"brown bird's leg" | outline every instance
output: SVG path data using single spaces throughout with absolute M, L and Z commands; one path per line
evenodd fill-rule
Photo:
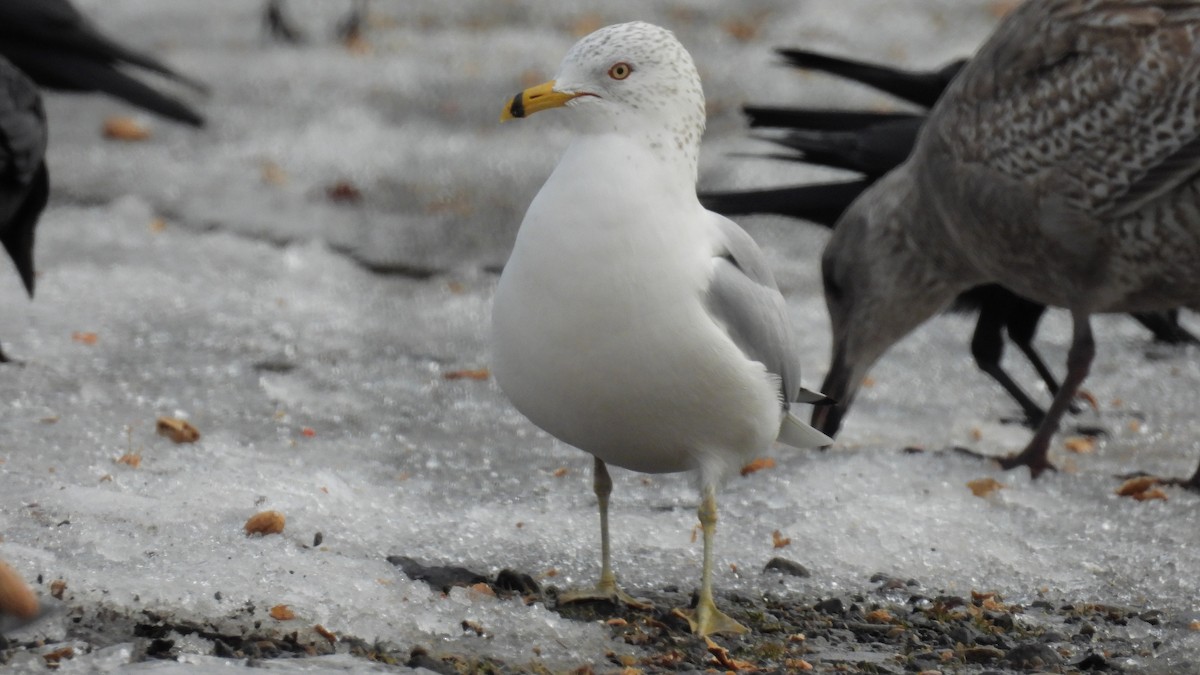
M 362 40 L 367 21 L 368 9 L 367 0 L 354 0 L 351 9 L 338 23 L 336 29 L 336 35 L 342 42 L 350 42 Z
M 1021 453 L 1001 459 L 1000 464 L 1005 470 L 1021 466 L 1029 467 L 1032 477 L 1036 478 L 1046 470 L 1056 470 L 1047 457 L 1051 440 L 1056 432 L 1062 417 L 1067 411 L 1076 392 L 1088 374 L 1095 352 L 1095 345 L 1088 314 L 1073 312 L 1073 340 L 1068 354 L 1067 373 L 1044 419 L 1030 442 Z
M 291 44 L 301 44 L 306 41 L 303 32 L 298 29 L 287 13 L 282 0 L 268 0 L 264 7 L 263 22 L 264 29 L 268 36 L 279 41 Z

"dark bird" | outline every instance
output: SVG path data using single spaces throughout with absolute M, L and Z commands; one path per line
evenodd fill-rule
M 263 11 L 263 26 L 268 35 L 280 41 L 292 44 L 303 44 L 307 39 L 302 30 L 298 28 L 286 9 L 285 0 L 266 0 Z M 368 12 L 368 0 L 353 0 L 349 12 L 338 21 L 334 33 L 341 41 L 350 41 L 360 38 L 364 29 Z
M 726 215 L 773 214 L 804 219 L 830 227 L 858 195 L 880 177 L 903 162 L 911 152 L 926 116 L 919 114 L 745 106 L 752 127 L 776 126 L 789 128 L 783 135 L 765 138 L 792 150 L 795 154 L 774 154 L 770 157 L 844 169 L 863 174 L 863 178 L 842 182 L 747 191 L 711 192 L 701 196 L 706 207 Z M 991 284 L 973 288 L 959 295 L 951 310 L 979 312 L 971 344 L 972 355 L 978 367 L 997 382 L 1021 408 L 1025 425 L 1036 429 L 1046 413 L 1001 366 L 1005 333 L 1025 356 L 1053 396 L 1059 389 L 1058 382 L 1032 344 L 1045 306 L 1016 295 L 1002 286 Z M 794 49 L 777 50 L 793 65 L 820 69 L 855 79 L 916 104 L 930 107 L 966 62 L 961 59 L 933 72 L 901 70 Z M 1160 340 L 1172 344 L 1200 342 L 1178 323 L 1176 311 L 1132 314 Z M 849 405 L 830 410 L 826 431 L 836 431 Z
M 131 49 L 104 35 L 66 0 L 3 0 L 0 4 L 0 53 L 43 88 L 75 92 L 97 92 L 104 93 L 169 119 L 196 126 L 204 125 L 204 118 L 185 103 L 160 92 L 130 75 L 124 69 L 141 68 L 178 82 L 198 92 L 207 92 L 204 84 L 179 73 L 152 56 Z
M 822 257 L 826 296 L 832 322 L 834 354 L 822 391 L 841 402 L 814 412 L 814 425 L 828 432 L 836 429 L 836 408 L 851 404 L 869 367 L 893 344 L 968 288 L 998 283 L 1035 302 L 1069 309 L 1074 324 L 1066 376 L 1042 422 L 1024 451 L 1001 461 L 1004 467 L 1028 466 L 1034 476 L 1052 467 L 1047 457 L 1049 444 L 1091 364 L 1096 350 L 1089 317 L 1100 312 L 1156 312 L 1200 305 L 1200 4 L 1164 1 L 1045 0 L 1020 4 L 1000 25 L 935 106 L 910 158 L 866 191 L 839 221 Z M 1184 484 L 1200 489 L 1200 469 Z
M 4 58 L 0 58 L 0 242 L 11 259 L 28 294 L 32 297 L 35 283 L 33 256 L 35 227 L 47 201 L 49 189 L 48 173 L 44 159 L 47 142 L 46 120 L 39 93 L 34 83 Z M 0 363 L 9 360 L 0 349 Z

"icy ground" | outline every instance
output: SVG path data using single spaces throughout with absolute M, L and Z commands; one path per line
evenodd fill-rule
M 401 575 L 384 557 L 396 554 L 488 572 L 515 567 L 559 587 L 591 581 L 599 564 L 589 457 L 543 435 L 514 412 L 492 382 L 451 376 L 488 365 L 489 298 L 522 212 L 567 140 L 555 113 L 500 127 L 496 122 L 504 97 L 551 74 L 576 35 L 606 23 L 642 17 L 674 28 L 699 62 L 713 112 L 701 171 L 705 187 L 760 186 L 819 174 L 727 155 L 762 148 L 745 137 L 737 107 L 745 101 L 893 107 L 866 91 L 774 66 L 771 45 L 802 45 L 928 68 L 970 51 L 994 23 L 996 2 L 842 0 L 646 3 L 623 0 L 592 14 L 582 2 L 377 2 L 366 54 L 348 51 L 327 38 L 342 3 L 297 3 L 294 9 L 313 40 L 300 49 L 266 44 L 259 35 L 256 1 L 87 0 L 78 3 L 106 29 L 212 83 L 212 97 L 196 101 L 212 122 L 200 133 L 143 117 L 155 135 L 143 143 L 106 142 L 98 132 L 104 115 L 129 111 L 108 100 L 48 95 L 54 197 L 38 232 L 38 298 L 27 301 L 15 275 L 0 269 L 0 343 L 25 365 L 0 367 L 0 554 L 47 597 L 52 579 L 68 584 L 55 616 L 9 637 L 76 645 L 64 672 L 120 670 L 134 656 L 129 627 L 148 611 L 175 621 L 310 634 L 316 623 L 338 634 L 570 669 L 634 647 L 611 642 L 605 626 L 568 622 L 550 611 L 459 589 L 445 596 Z M 880 362 L 832 452 L 781 453 L 776 468 L 732 479 L 721 492 L 716 587 L 752 595 L 783 584 L 801 600 L 866 586 L 877 571 L 953 592 L 997 591 L 1010 600 L 1095 601 L 1163 610 L 1162 626 L 1133 622 L 1123 630 L 1155 647 L 1129 669 L 1164 673 L 1200 662 L 1200 633 L 1187 629 L 1200 615 L 1196 496 L 1171 488 L 1166 501 L 1137 502 L 1115 496 L 1116 474 L 1136 469 L 1187 476 L 1200 456 L 1200 421 L 1194 411 L 1200 372 L 1195 351 L 1157 347 L 1125 316 L 1098 319 L 1099 356 L 1087 386 L 1100 405 L 1075 419 L 1111 430 L 1090 455 L 1055 451 L 1063 471 L 1038 481 L 960 456 L 902 454 L 905 446 L 967 446 L 996 455 L 1020 448 L 1028 432 L 998 421 L 1015 410 L 969 359 L 970 319 L 945 316 L 929 323 Z M 632 590 L 697 584 L 700 549 L 692 540 L 697 496 L 685 475 L 643 476 L 617 470 L 612 514 L 616 569 Z M 744 222 L 769 253 L 803 337 L 806 385 L 819 385 L 830 346 L 817 266 L 825 233 L 801 224 L 759 217 Z M 203 637 L 175 635 L 183 663 L 140 663 L 151 670 L 226 664 Z M 1044 355 L 1061 371 L 1069 335 L 1062 313 L 1050 313 L 1039 338 Z M 177 445 L 154 433 L 159 415 L 187 418 L 203 435 L 195 445 Z M 283 535 L 247 539 L 241 525 L 264 508 L 287 516 Z M 804 563 L 814 576 L 785 582 L 759 571 L 776 554 Z M 363 668 L 369 664 L 344 655 L 285 664 L 295 668 Z M 965 483 L 990 475 L 1007 486 L 986 499 L 973 496 Z M 328 191 L 341 182 L 360 191 L 360 200 L 333 201 Z M 294 621 L 270 619 L 268 607 L 290 605 Z M 1012 357 L 1007 363 L 1024 383 L 1034 375 Z M 35 670 L 45 666 L 30 652 L 14 665 Z M 464 618 L 485 627 L 488 638 L 463 629 Z M 792 544 L 775 550 L 775 529 Z M 115 461 L 139 453 L 139 467 Z

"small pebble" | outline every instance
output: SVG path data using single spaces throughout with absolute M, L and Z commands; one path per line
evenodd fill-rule
M 1083 671 L 1094 670 L 1103 671 L 1109 669 L 1109 663 L 1105 657 L 1096 653 L 1092 653 L 1073 665 L 1076 668 Z
M 523 596 L 537 596 L 541 594 L 541 589 L 539 584 L 529 574 L 508 569 L 503 569 L 498 573 L 495 581 L 495 585 L 498 589 L 516 592 Z
M 774 557 L 764 566 L 764 572 L 773 571 L 786 575 L 804 578 L 811 577 L 811 572 L 805 567 L 799 563 L 779 557 Z
M 952 628 L 947 634 L 955 641 L 966 645 L 973 644 L 977 641 L 981 634 L 980 632 L 963 625 Z
M 985 617 L 994 625 L 1006 631 L 1012 630 L 1015 625 L 1015 620 L 1012 614 L 995 612 L 986 612 Z
M 814 605 L 814 609 L 825 614 L 835 614 L 840 615 L 845 612 L 845 606 L 841 598 L 835 597 L 820 601 Z
M 1008 652 L 1004 660 L 1012 666 L 1019 669 L 1031 670 L 1052 667 L 1061 665 L 1062 659 L 1056 651 L 1044 643 L 1027 643 L 1018 646 Z
M 1005 652 L 999 649 L 988 646 L 977 646 L 968 648 L 962 652 L 963 659 L 969 663 L 987 663 L 998 660 L 1005 657 Z
M 968 604 L 964 598 L 957 596 L 941 595 L 943 596 L 937 596 L 934 600 L 935 604 L 940 604 L 946 609 L 950 609 Z

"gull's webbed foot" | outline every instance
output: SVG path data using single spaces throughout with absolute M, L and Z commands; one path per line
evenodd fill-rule
M 613 580 L 602 581 L 592 588 L 571 589 L 558 593 L 558 600 L 559 604 L 566 604 L 582 602 L 608 602 L 616 606 L 622 605 L 641 610 L 648 610 L 654 607 L 652 603 L 634 597 L 621 590 Z
M 672 613 L 687 620 L 694 634 L 701 636 L 706 636 L 714 634 L 739 635 L 747 633 L 749 629 L 731 617 L 719 610 L 711 600 L 705 603 L 702 599 L 695 609 L 675 609 Z

